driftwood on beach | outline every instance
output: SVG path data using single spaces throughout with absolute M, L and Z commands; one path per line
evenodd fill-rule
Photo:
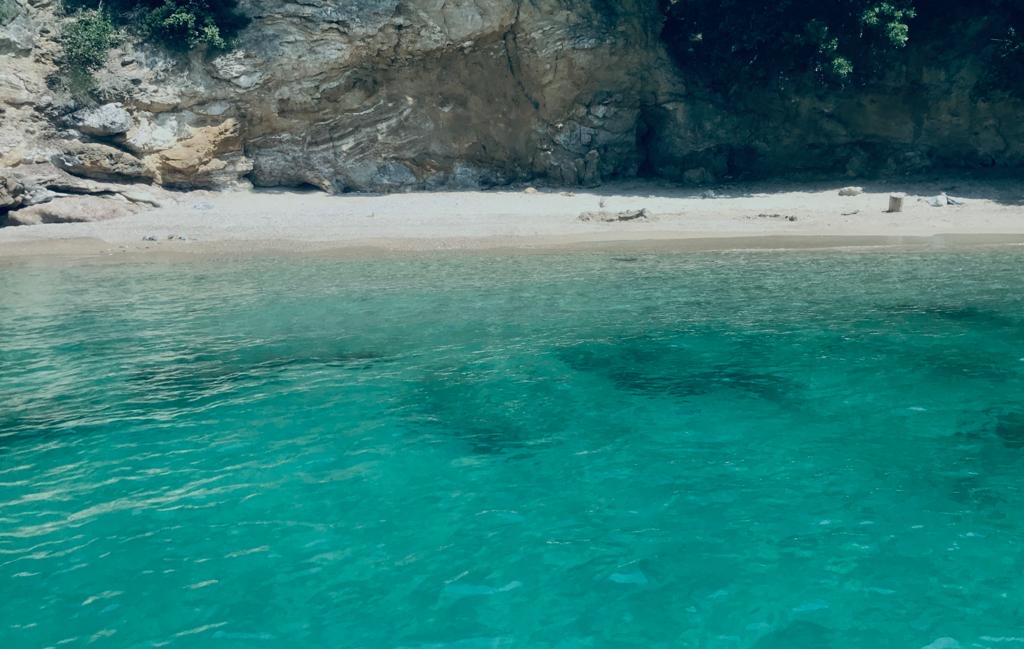
M 651 217 L 646 209 L 640 209 L 638 210 L 628 210 L 616 212 L 595 211 L 584 212 L 579 215 L 579 221 L 589 222 L 593 221 L 602 222 L 621 222 L 639 220 L 647 220 Z

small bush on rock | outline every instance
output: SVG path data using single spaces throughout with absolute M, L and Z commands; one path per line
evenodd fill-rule
M 85 10 L 78 13 L 75 18 L 64 27 L 61 36 L 63 51 L 61 62 L 63 68 L 74 85 L 79 86 L 90 84 L 92 73 L 102 67 L 109 51 L 117 43 L 117 31 L 110 19 L 105 13 L 95 10 Z
M 114 22 L 136 33 L 143 39 L 152 41 L 173 50 L 188 50 L 203 48 L 215 51 L 229 49 L 232 39 L 248 21 L 238 10 L 237 0 L 106 0 L 65 0 L 65 7 L 71 10 L 77 9 L 104 10 L 111 16 Z
M 122 27 L 142 39 L 158 43 L 171 50 L 182 51 L 197 49 L 220 51 L 230 48 L 232 38 L 247 24 L 247 19 L 237 10 L 237 0 L 105 0 L 64 0 L 65 11 L 75 12 L 73 18 L 64 28 L 62 35 L 63 55 L 62 59 L 63 79 L 73 92 L 89 90 L 93 85 L 92 73 L 103 66 L 109 50 L 117 44 L 118 29 Z M 0 0 L 0 12 L 5 5 L 9 0 Z
M 975 91 L 981 95 L 994 92 L 1024 95 L 1024 0 L 758 0 L 658 0 L 665 19 L 662 36 L 674 59 L 685 72 L 723 94 L 747 87 L 789 87 L 810 80 L 823 87 L 855 86 L 882 80 L 890 70 L 899 73 L 901 65 L 911 62 L 906 53 L 908 43 L 921 45 L 916 54 L 941 65 L 944 53 L 968 52 L 984 61 L 984 76 Z
M 143 10 L 142 27 L 145 34 L 171 49 L 190 49 L 205 47 L 214 50 L 223 50 L 228 48 L 231 37 L 244 25 L 244 18 L 237 12 L 236 3 L 216 0 L 165 0 L 161 3 Z
M 810 75 L 825 84 L 842 85 L 870 76 L 883 67 L 891 53 L 904 47 L 909 39 L 909 22 L 917 13 L 910 0 L 839 0 L 832 2 L 815 0 L 662 0 L 662 9 L 667 18 L 664 36 L 677 61 L 685 68 L 695 71 L 720 89 L 742 84 L 773 82 Z

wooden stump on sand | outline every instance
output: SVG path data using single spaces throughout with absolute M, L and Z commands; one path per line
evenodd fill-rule
M 897 213 L 902 211 L 905 197 L 905 193 L 895 193 L 890 195 L 888 213 Z

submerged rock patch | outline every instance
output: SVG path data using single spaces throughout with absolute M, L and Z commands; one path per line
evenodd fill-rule
M 620 390 L 642 395 L 662 395 L 685 399 L 725 391 L 741 392 L 754 397 L 776 401 L 786 399 L 795 390 L 789 380 L 770 373 L 762 372 L 737 364 L 720 361 L 712 361 L 682 348 L 645 339 L 640 339 L 616 344 L 579 345 L 565 349 L 559 354 L 563 361 L 576 371 L 603 375 Z
M 994 431 L 1006 447 L 1017 449 L 1024 449 L 1024 411 L 1005 413 L 998 417 L 994 425 Z

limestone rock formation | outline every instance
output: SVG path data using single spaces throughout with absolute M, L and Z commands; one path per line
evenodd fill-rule
M 172 115 L 158 115 L 146 114 L 132 126 L 124 136 L 123 145 L 128 151 L 137 155 L 143 155 L 170 148 L 177 143 L 179 135 L 183 135 L 187 128 L 179 119 Z
M 112 186 L 108 184 L 74 176 L 49 164 L 24 164 L 9 170 L 7 174 L 25 187 L 27 194 L 37 191 L 46 190 L 58 193 L 77 194 L 98 194 L 110 192 Z M 26 199 L 25 204 L 33 204 Z
M 25 191 L 24 185 L 12 176 L 0 174 L 0 211 L 4 211 L 12 209 L 22 205 L 24 201 Z
M 65 144 L 53 159 L 53 163 L 59 168 L 73 175 L 92 179 L 125 182 L 148 180 L 152 179 L 153 173 L 139 158 L 111 146 L 97 143 L 85 143 L 75 140 Z
M 12 69 L 0 71 L 0 101 L 9 106 L 18 107 L 32 104 L 37 97 L 34 92 L 36 88 L 32 79 L 25 74 Z
M 7 215 L 7 225 L 33 225 L 45 223 L 90 222 L 123 217 L 131 214 L 133 210 L 130 204 L 124 201 L 96 196 L 73 196 L 60 198 L 47 202 L 11 212 Z
M 98 107 L 82 109 L 72 113 L 70 121 L 75 128 L 85 134 L 97 136 L 109 136 L 124 133 L 133 126 L 133 121 L 131 116 L 120 103 L 109 103 Z
M 58 22 L 55 4 L 44 0 L 0 0 L 0 170 L 18 165 L 44 162 L 52 155 L 56 131 L 50 118 L 54 102 L 54 94 L 47 85 L 46 78 L 54 70 L 53 61 L 57 47 L 54 41 L 54 29 Z
M 587 0 L 524 2 L 520 0 L 416 0 L 407 4 L 391 0 L 277 2 L 246 0 L 241 5 L 252 20 L 233 51 L 205 60 L 196 55 L 186 64 L 144 47 L 125 54 L 107 79 L 112 86 L 128 79 L 126 103 L 136 122 L 119 145 L 145 158 L 158 182 L 178 187 L 222 187 L 247 177 L 260 186 L 310 185 L 333 191 L 483 186 L 539 177 L 558 183 L 595 185 L 606 179 L 635 175 L 644 159 L 635 142 L 641 106 L 650 94 L 650 79 L 671 68 L 657 42 L 658 10 L 649 0 L 628 0 L 608 6 Z M 238 128 L 226 143 L 207 146 L 205 130 L 232 121 Z
M 0 54 L 25 54 L 31 52 L 35 35 L 33 21 L 20 3 L 15 0 L 0 0 Z
M 188 137 L 179 141 L 172 147 L 150 155 L 144 161 L 150 175 L 165 186 L 184 188 L 212 188 L 229 186 L 253 169 L 252 164 L 242 153 L 238 122 L 233 118 L 216 125 L 191 129 Z

